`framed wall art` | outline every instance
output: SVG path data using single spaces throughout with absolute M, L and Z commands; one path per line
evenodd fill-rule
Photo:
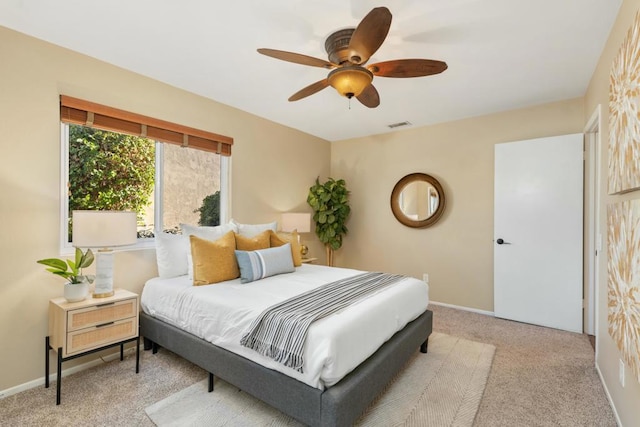
M 640 200 L 632 200 L 608 205 L 607 216 L 608 238 L 607 236 L 608 262 L 607 271 L 608 331 L 622 354 L 622 358 L 631 369 L 636 379 L 640 382 Z
M 610 76 L 609 99 L 609 153 L 608 176 L 608 190 L 610 194 L 623 193 L 640 188 L 640 10 L 636 15 L 634 20 L 612 65 Z

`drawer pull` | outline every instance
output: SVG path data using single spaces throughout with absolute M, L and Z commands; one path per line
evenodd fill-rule
M 113 305 L 115 305 L 115 302 L 111 302 L 109 303 L 105 303 L 96 305 L 96 307 L 103 307 Z
M 96 325 L 96 328 L 99 328 L 111 325 L 115 324 L 114 323 L 112 320 L 111 322 L 103 323 L 105 324 Z

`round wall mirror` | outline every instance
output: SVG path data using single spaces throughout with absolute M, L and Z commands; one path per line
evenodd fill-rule
M 433 225 L 442 216 L 445 206 L 445 195 L 443 189 L 438 180 L 428 174 L 420 173 L 413 173 L 404 177 L 397 183 L 393 189 L 390 202 L 392 211 L 397 220 L 401 223 L 409 227 L 416 228 L 424 228 Z

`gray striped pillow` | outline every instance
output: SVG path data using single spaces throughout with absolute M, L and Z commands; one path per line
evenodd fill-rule
M 290 243 L 281 246 L 253 251 L 247 251 L 235 250 L 236 258 L 240 269 L 241 283 L 246 283 L 283 273 L 295 272 L 295 268 L 293 262 Z

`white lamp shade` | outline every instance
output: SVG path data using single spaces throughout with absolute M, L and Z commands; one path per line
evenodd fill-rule
M 137 240 L 137 220 L 135 212 L 125 211 L 108 211 L 78 210 L 72 212 L 72 236 L 73 246 L 87 248 L 105 248 L 135 244 Z
M 282 231 L 287 232 L 291 232 L 295 230 L 299 233 L 306 233 L 310 232 L 310 225 L 311 215 L 308 213 L 282 213 Z

